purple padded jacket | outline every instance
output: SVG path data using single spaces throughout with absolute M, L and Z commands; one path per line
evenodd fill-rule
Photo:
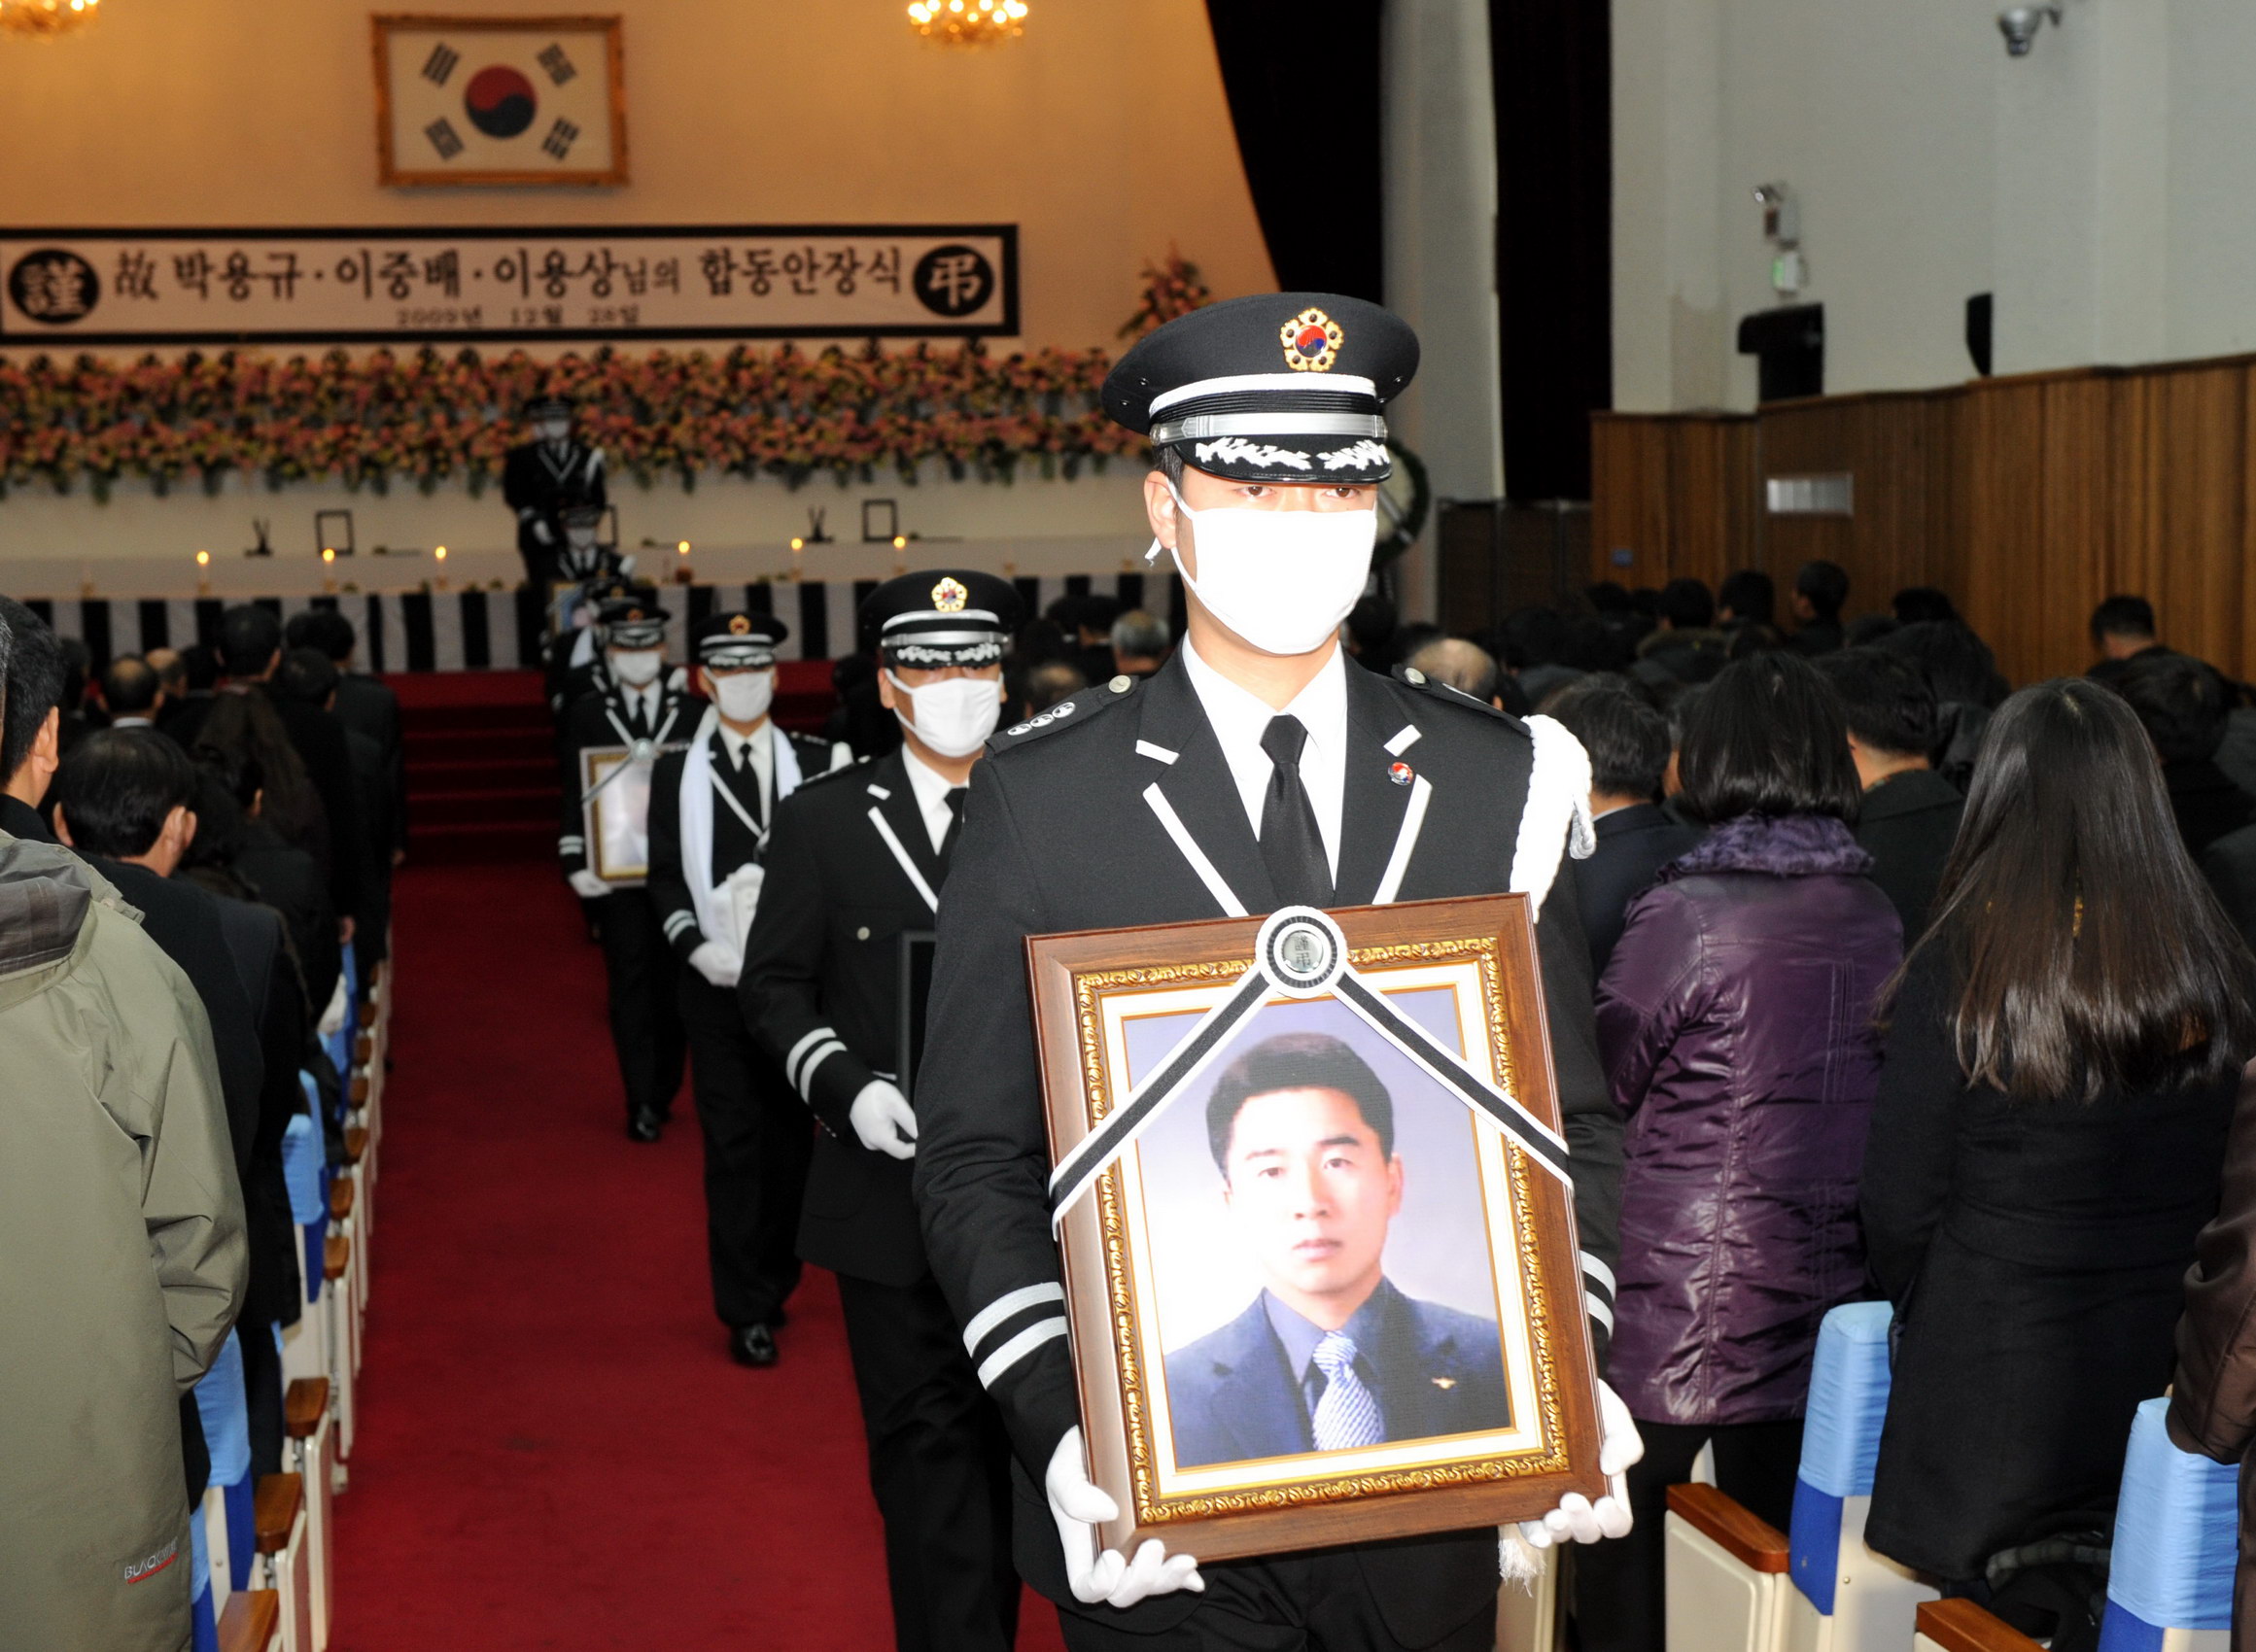
M 1634 1417 L 1658 1423 L 1714 1426 L 1800 1417 L 1819 1325 L 1826 1310 L 1860 1293 L 1865 1274 L 1857 1222 L 1857 1180 L 1881 1053 L 1871 1023 L 1877 994 L 1901 959 L 1900 922 L 1890 901 L 1865 875 L 1872 862 L 1841 821 L 1807 815 L 1729 820 L 1660 872 L 1657 883 L 1635 901 L 1596 994 L 1599 1049 L 1626 1126 L 1620 1272 L 1609 1377 Z

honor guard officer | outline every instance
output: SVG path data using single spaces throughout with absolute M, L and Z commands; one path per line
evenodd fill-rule
M 1012 585 L 989 574 L 935 569 L 890 579 L 864 601 L 861 629 L 882 664 L 881 691 L 903 730 L 902 749 L 803 788 L 778 809 L 767 856 L 767 879 L 746 956 L 742 992 L 746 1015 L 821 1122 L 801 1230 L 801 1255 L 836 1271 L 868 1443 L 872 1486 L 885 1521 L 896 1643 L 904 1652 L 1007 1652 L 1013 1641 L 1020 1583 L 1010 1558 L 1007 1444 L 924 1254 L 910 1191 L 918 1126 L 906 1096 L 915 1053 L 902 1049 L 921 993 L 921 968 L 945 884 L 966 781 L 1000 712 L 1000 661 L 1019 608 Z
M 1406 671 L 1391 681 L 1346 661 L 1336 632 L 1364 589 L 1374 543 L 1376 485 L 1391 469 L 1381 410 L 1415 372 L 1418 342 L 1402 321 L 1366 301 L 1308 293 L 1253 296 L 1203 308 L 1158 328 L 1118 362 L 1103 387 L 1107 411 L 1155 446 L 1144 496 L 1155 549 L 1171 551 L 1187 590 L 1186 646 L 1142 685 L 1119 675 L 999 736 L 976 771 L 939 932 L 928 1044 L 918 1080 L 916 1193 L 932 1264 L 1016 1446 L 1020 1567 L 1059 1606 L 1072 1648 L 1489 1648 L 1500 1574 L 1499 1532 L 1489 1529 L 1203 1566 L 1149 1540 L 1132 1556 L 1101 1550 L 1093 1525 L 1118 1513 L 1087 1470 L 1046 1186 L 1051 1168 L 1023 948 L 1028 935 L 1265 913 L 1291 903 L 1330 908 L 1521 890 L 1533 904 L 1594 1335 L 1610 1326 L 1622 1128 L 1596 1057 L 1591 987 L 1567 846 L 1587 847 L 1588 762 L 1570 735 L 1544 718 L 1525 723 Z M 1506 1533 L 1503 1559 L 1532 1571 L 1527 1545 L 1626 1532 L 1626 1501 L 1574 1496 L 1550 1515 Z M 1602 1392 L 1605 1471 L 1618 1475 L 1641 1449 L 1620 1401 Z
M 703 1136 L 709 1259 L 715 1312 L 728 1328 L 731 1354 L 742 1364 L 765 1367 L 778 1359 L 774 1331 L 802 1271 L 795 1245 L 812 1135 L 808 1118 L 784 1081 L 780 1061 L 758 1046 L 736 1001 L 746 933 L 762 893 L 762 853 L 779 808 L 803 782 L 851 761 L 849 747 L 780 730 L 772 720 L 776 645 L 789 634 L 785 622 L 763 613 L 713 614 L 697 625 L 692 643 L 696 686 L 710 703 L 684 747 L 659 757 L 651 776 L 648 888 L 663 932 L 678 962 L 679 1010 L 688 1034 L 691 1082 Z
M 524 561 L 528 582 L 544 595 L 557 577 L 557 560 L 564 543 L 563 512 L 575 503 L 603 507 L 607 501 L 603 452 L 574 440 L 573 403 L 559 396 L 545 396 L 528 402 L 524 411 L 534 439 L 506 451 L 503 478 L 503 499 L 517 518 L 517 546 Z
M 599 538 L 607 508 L 598 501 L 570 504 L 558 515 L 563 538 L 556 555 L 555 577 L 561 581 L 587 582 L 621 576 L 631 571 L 631 559 L 621 559 L 614 547 L 603 544 Z
M 610 1029 L 625 1089 L 630 1138 L 642 1142 L 657 1141 L 682 1077 L 685 1038 L 677 1001 L 676 960 L 642 875 L 607 879 L 591 868 L 595 846 L 586 840 L 589 783 L 583 776 L 583 751 L 623 748 L 630 757 L 603 784 L 633 783 L 636 769 L 645 777 L 664 749 L 685 743 L 698 715 L 678 671 L 669 671 L 663 652 L 668 612 L 635 598 L 606 602 L 600 613 L 604 670 L 599 685 L 568 706 L 561 732 L 563 802 L 559 847 L 564 873 L 600 936 L 607 969 Z M 646 833 L 646 819 L 632 823 Z
M 654 609 L 661 605 L 656 588 L 614 574 L 582 582 L 564 626 L 548 638 L 544 650 L 544 692 L 560 729 L 564 712 L 583 694 L 599 688 L 604 684 L 601 614 L 606 603 L 625 601 Z

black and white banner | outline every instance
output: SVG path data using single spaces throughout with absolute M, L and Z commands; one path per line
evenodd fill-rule
M 316 606 L 337 609 L 353 622 L 360 637 L 359 665 L 371 671 L 538 669 L 545 620 L 537 595 L 528 591 L 461 591 L 254 598 L 284 619 Z M 784 660 L 829 660 L 856 651 L 855 613 L 880 580 L 665 586 L 663 597 L 673 616 L 669 653 L 685 661 L 685 638 L 694 624 L 712 612 L 738 608 L 779 614 L 792 630 L 776 653 Z M 223 612 L 234 599 L 22 598 L 62 636 L 85 640 L 98 669 L 116 655 L 217 641 Z M 1180 610 L 1175 574 L 1113 573 L 1016 578 L 1015 582 L 1029 618 L 1063 595 L 1113 595 L 1129 607 L 1153 606 L 1163 617 Z

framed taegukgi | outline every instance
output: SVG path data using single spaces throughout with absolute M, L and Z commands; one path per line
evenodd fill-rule
M 613 16 L 468 17 L 377 15 L 372 19 L 375 61 L 379 181 L 384 186 L 616 186 L 629 182 L 620 17 Z
M 583 823 L 590 869 L 607 881 L 626 884 L 646 879 L 648 873 L 647 822 L 652 761 L 624 746 L 583 748 L 579 754 Z
M 1526 898 L 1509 895 L 1100 932 L 1032 938 L 1026 943 L 1054 1166 L 1051 1184 L 1091 1474 L 1123 1510 L 1102 1537 L 1126 1553 L 1148 1536 L 1210 1560 L 1533 1519 L 1570 1492 L 1602 1493 L 1593 1369 L 1538 966 Z

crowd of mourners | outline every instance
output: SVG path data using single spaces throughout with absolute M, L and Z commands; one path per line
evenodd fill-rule
M 283 1469 L 284 1389 L 276 1333 L 297 1322 L 306 1301 L 283 1155 L 294 1119 L 306 1118 L 330 1165 L 343 1161 L 341 1075 L 324 1040 L 344 1021 L 348 978 L 366 982 L 384 957 L 391 875 L 403 843 L 400 715 L 391 689 L 353 670 L 354 628 L 333 610 L 282 618 L 259 604 L 227 609 L 216 644 L 96 662 L 25 604 L 0 597 L 0 1552 L 61 1559 L 0 1568 L 0 1607 L 17 1644 L 154 1644 L 187 1597 L 186 1513 L 203 1495 L 211 1465 L 192 1388 L 239 1325 L 254 1475 Z M 123 1581 L 167 1574 L 165 1587 L 120 1588 Z

